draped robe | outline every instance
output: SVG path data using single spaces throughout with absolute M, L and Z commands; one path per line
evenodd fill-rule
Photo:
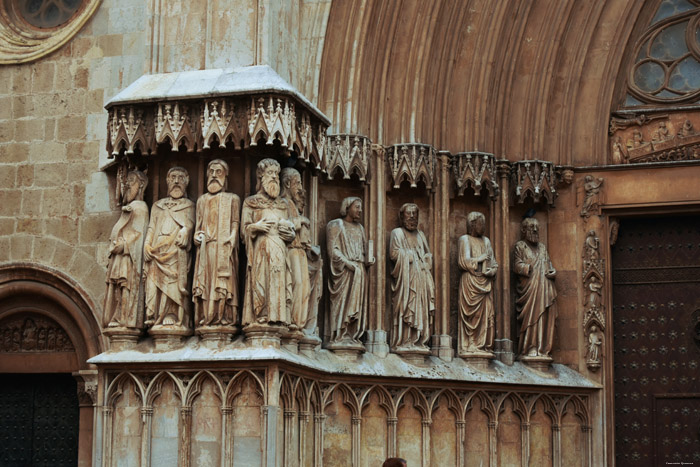
M 113 245 L 118 241 L 123 242 L 123 251 L 119 253 L 110 252 L 107 273 L 107 290 L 104 307 L 105 313 L 105 324 L 129 327 L 138 327 L 142 324 L 143 318 L 138 316 L 138 307 L 141 288 L 141 276 L 143 264 L 142 257 L 143 246 L 149 219 L 148 205 L 143 201 L 135 200 L 122 208 L 122 212 L 110 235 L 110 240 Z
M 197 253 L 193 286 L 193 297 L 195 301 L 196 325 L 223 325 L 236 323 L 238 306 L 238 244 L 237 237 L 233 244 L 226 241 L 232 233 L 239 229 L 240 198 L 232 193 L 220 192 L 215 194 L 205 193 L 197 200 L 195 235 L 200 232 L 204 232 L 204 239 L 198 249 Z
M 459 305 L 460 316 L 459 333 L 459 352 L 492 351 L 494 337 L 494 311 L 492 287 L 493 277 L 484 276 L 485 270 L 498 267 L 490 241 L 486 236 L 479 237 L 468 235 L 459 237 L 459 250 L 458 263 L 462 272 L 460 280 Z M 491 259 L 478 263 L 475 259 L 485 254 L 490 254 Z
M 402 347 L 425 346 L 429 338 L 430 332 L 430 315 L 435 309 L 435 290 L 433 278 L 431 273 L 432 265 L 432 259 L 427 240 L 423 232 L 419 230 L 410 231 L 400 227 L 391 231 L 390 248 L 390 258 L 395 264 L 391 273 L 393 278 L 392 285 L 393 325 L 392 348 Z
M 291 322 L 301 330 L 306 326 L 309 315 L 309 302 L 311 290 L 309 274 L 309 266 L 307 258 L 307 251 L 310 246 L 310 238 L 309 219 L 304 216 L 299 214 L 295 205 L 288 200 L 292 214 L 291 222 L 293 222 L 297 235 L 288 247 L 288 259 L 290 268 L 292 297 L 291 295 Z
M 331 305 L 331 319 L 329 324 L 331 336 L 331 342 L 339 342 L 344 340 L 357 341 L 364 333 L 366 326 L 366 286 L 367 274 L 365 266 L 365 247 L 366 239 L 364 229 L 361 224 L 348 222 L 343 219 L 335 219 L 327 224 L 327 246 L 330 259 L 330 266 L 331 278 L 329 286 Z
M 548 356 L 551 352 L 554 335 L 554 327 L 557 314 L 555 306 L 555 300 L 557 295 L 553 279 L 547 278 L 546 273 L 554 270 L 544 244 L 539 243 L 533 248 L 528 242 L 521 240 L 516 243 L 514 250 L 514 271 L 518 276 L 516 308 L 518 320 L 521 322 L 519 344 L 519 353 L 526 356 L 531 349 L 535 349 L 539 356 Z

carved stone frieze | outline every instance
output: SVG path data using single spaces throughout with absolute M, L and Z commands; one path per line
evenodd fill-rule
M 513 184 L 515 189 L 515 195 L 519 203 L 523 203 L 529 195 L 536 203 L 543 199 L 551 206 L 558 194 L 555 188 L 558 182 L 557 172 L 554 163 L 546 161 L 536 160 L 525 160 L 513 162 L 512 169 Z
M 70 338 L 62 327 L 51 320 L 38 316 L 25 316 L 12 318 L 0 323 L 0 352 L 14 353 L 53 352 L 71 352 L 75 350 Z
M 371 142 L 368 138 L 361 135 L 347 134 L 334 134 L 328 136 L 325 144 L 326 170 L 329 180 L 334 178 L 339 173 L 346 179 L 350 179 L 352 174 L 356 174 L 362 182 L 369 182 L 369 164 L 371 152 Z
M 700 133 L 695 129 L 700 119 L 692 113 L 671 118 L 667 115 L 659 115 L 652 117 L 646 117 L 642 115 L 630 120 L 629 127 L 617 125 L 614 129 L 611 124 L 611 132 L 610 145 L 612 162 L 616 164 L 696 160 L 700 159 Z
M 583 330 L 587 345 L 587 367 L 592 371 L 597 371 L 601 365 L 603 339 L 606 325 L 603 300 L 603 292 L 605 272 L 605 259 L 600 256 L 600 240 L 595 231 L 591 229 L 588 233 L 584 242 L 582 259 L 583 263 L 582 281 L 584 290 L 583 304 L 584 308 Z
M 464 195 L 466 188 L 470 186 L 474 191 L 475 195 L 480 195 L 482 187 L 486 189 L 491 199 L 496 199 L 499 194 L 499 190 L 497 179 L 495 158 L 493 154 L 478 152 L 466 152 L 452 155 L 452 168 L 457 186 L 459 196 Z
M 437 152 L 431 145 L 415 143 L 399 144 L 389 147 L 387 151 L 387 160 L 393 180 L 393 188 L 398 189 L 404 180 L 408 181 L 411 187 L 415 188 L 420 180 L 424 182 L 427 188 L 431 190 L 434 189 L 437 163 Z

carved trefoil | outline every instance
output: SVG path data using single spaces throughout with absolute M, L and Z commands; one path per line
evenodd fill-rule
M 600 241 L 595 231 L 591 229 L 585 238 L 583 249 L 583 265 L 582 280 L 584 291 L 583 304 L 584 308 L 583 329 L 586 346 L 586 363 L 589 370 L 596 371 L 600 368 L 601 363 L 605 328 L 606 324 L 603 301 L 603 292 L 605 272 L 605 260 L 600 255 Z
M 497 181 L 495 158 L 493 154 L 480 152 L 466 152 L 453 155 L 451 163 L 458 191 L 458 195 L 463 196 L 467 187 L 471 187 L 474 191 L 475 195 L 479 196 L 482 188 L 485 188 L 492 199 L 496 199 L 499 194 L 499 189 Z
M 537 160 L 524 160 L 515 162 L 512 164 L 512 170 L 515 192 L 518 203 L 523 203 L 528 196 L 532 197 L 534 202 L 538 202 L 543 199 L 551 206 L 558 195 L 556 188 L 558 180 L 555 166 L 553 162 Z
M 329 180 L 334 178 L 339 173 L 346 179 L 350 179 L 352 174 L 356 174 L 361 182 L 368 182 L 369 178 L 369 163 L 371 152 L 371 141 L 365 136 L 353 134 L 335 134 L 328 135 L 325 147 L 326 159 L 326 170 Z
M 420 180 L 424 182 L 427 189 L 431 190 L 434 188 L 436 165 L 437 167 L 437 153 L 434 147 L 430 145 L 417 143 L 391 145 L 387 151 L 387 160 L 393 180 L 393 188 L 398 189 L 404 180 L 408 181 L 411 187 L 415 188 Z

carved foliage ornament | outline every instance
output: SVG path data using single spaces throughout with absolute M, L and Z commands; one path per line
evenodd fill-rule
M 437 154 L 435 148 L 426 144 L 411 143 L 394 145 L 387 149 L 387 158 L 393 181 L 393 188 L 398 189 L 404 180 L 408 181 L 413 189 L 418 186 L 419 179 L 423 181 L 428 189 L 432 190 L 435 186 L 435 175 L 437 163 Z
M 329 180 L 334 178 L 337 174 L 341 174 L 344 179 L 350 179 L 352 174 L 356 174 L 362 182 L 369 182 L 369 163 L 371 151 L 371 141 L 366 137 L 360 135 L 348 134 L 334 134 L 327 137 L 325 148 L 326 160 L 326 165 L 325 169 L 328 175 Z
M 215 143 L 220 147 L 243 149 L 257 145 L 260 140 L 271 146 L 277 140 L 283 149 L 297 152 L 300 159 L 311 163 L 317 168 L 324 166 L 325 138 L 326 125 L 311 117 L 307 111 L 296 112 L 294 103 L 291 98 L 272 95 L 261 95 L 252 97 L 226 98 L 160 102 L 155 104 L 115 105 L 109 109 L 108 138 L 107 149 L 112 158 L 123 152 L 128 155 L 138 152 L 145 154 L 155 153 L 158 144 L 168 144 L 174 152 L 183 147 L 189 152 L 209 148 Z
M 47 0 L 30 2 L 25 0 L 5 0 L 0 3 L 0 65 L 7 64 L 18 64 L 36 60 L 58 49 L 71 39 L 87 22 L 95 12 L 101 0 L 83 0 L 79 2 L 60 0 Z
M 518 203 L 523 203 L 525 199 L 530 195 L 535 202 L 539 202 L 543 197 L 550 206 L 554 201 L 558 194 L 555 188 L 558 181 L 557 173 L 554 163 L 545 161 L 535 160 L 525 160 L 514 162 L 512 166 L 512 173 L 515 189 L 515 193 Z
M 477 152 L 471 152 L 467 153 L 459 153 L 452 156 L 452 167 L 458 190 L 460 196 L 464 195 L 466 188 L 471 186 L 476 196 L 480 195 L 482 188 L 486 188 L 491 198 L 496 199 L 499 194 L 499 189 L 497 181 L 495 158 L 493 154 Z

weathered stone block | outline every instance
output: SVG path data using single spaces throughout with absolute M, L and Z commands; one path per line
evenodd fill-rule
M 58 120 L 58 132 L 57 136 L 60 141 L 81 140 L 85 138 L 85 130 L 86 120 L 84 116 L 72 116 Z
M 77 243 L 79 228 L 79 221 L 75 218 L 65 217 L 53 217 L 45 220 L 45 232 L 67 242 L 73 244 Z
M 53 264 L 57 265 L 61 267 L 67 267 L 72 257 L 74 252 L 74 248 L 66 243 L 60 242 L 55 242 L 55 249 L 53 257 Z
M 0 122 L 0 141 L 12 141 L 15 139 L 14 134 L 15 136 L 14 124 L 12 120 L 4 120 Z
M 32 68 L 32 93 L 48 92 L 54 90 L 55 66 L 53 62 L 47 62 L 39 61 Z
M 20 120 L 15 120 L 15 124 L 14 139 L 19 142 L 25 141 L 27 142 L 35 140 L 43 140 L 45 137 L 45 122 L 41 119 L 24 119 Z
M 25 261 L 30 259 L 33 245 L 33 241 L 34 237 L 26 235 L 16 235 L 11 238 L 10 247 L 10 256 L 11 260 L 16 261 Z
M 8 189 L 15 187 L 15 183 L 17 170 L 16 166 L 3 164 L 0 167 L 0 187 Z
M 0 262 L 4 262 L 9 260 L 10 258 L 9 253 L 10 255 L 10 237 L 0 237 Z
M 49 164 L 36 164 L 34 167 L 34 185 L 38 187 L 44 187 L 59 186 L 65 184 L 68 165 L 65 163 L 53 163 Z
M 112 227 L 117 220 L 121 212 L 108 212 L 106 213 L 95 214 L 83 216 L 80 222 L 80 244 L 86 244 L 105 241 L 109 238 Z
M 39 216 L 41 212 L 43 190 L 37 189 L 31 189 L 29 190 L 25 190 L 21 192 L 21 214 L 29 216 Z M 15 205 L 13 212 L 16 214 L 17 208 Z
M 0 190 L 0 216 L 14 216 L 18 209 L 21 204 L 22 194 L 21 190 Z
M 34 115 L 34 100 L 32 96 L 24 95 L 15 95 L 12 100 L 12 118 L 16 119 Z
M 12 112 L 12 96 L 5 96 L 0 98 L 0 119 L 7 119 L 11 118 Z M 0 83 L 0 88 L 2 85 Z
M 97 44 L 102 50 L 104 57 L 118 56 L 122 55 L 123 36 L 120 34 L 110 34 L 97 37 Z
M 2 217 L 0 220 L 0 236 L 10 235 L 14 233 L 15 225 L 16 220 L 12 217 Z
M 54 239 L 45 237 L 37 237 L 34 242 L 32 258 L 42 264 L 53 264 L 53 258 L 56 247 L 56 242 Z
M 41 219 L 33 218 L 21 218 L 16 220 L 16 233 L 24 233 L 34 235 L 41 235 L 43 232 L 43 223 Z
M 34 182 L 34 166 L 29 164 L 17 165 L 17 176 L 16 181 L 17 187 L 21 187 L 32 186 Z
M 66 155 L 66 149 L 65 144 L 57 142 L 46 142 L 42 144 L 29 145 L 29 157 L 31 161 L 35 163 L 44 162 L 64 162 Z
M 46 215 L 59 216 L 67 216 L 73 214 L 72 205 L 73 198 L 71 188 L 66 186 L 58 188 L 48 188 L 44 191 L 44 195 L 42 209 L 42 213 Z
M 31 82 L 31 65 L 24 65 L 16 67 L 13 71 L 11 90 L 13 94 L 25 94 L 30 92 Z

